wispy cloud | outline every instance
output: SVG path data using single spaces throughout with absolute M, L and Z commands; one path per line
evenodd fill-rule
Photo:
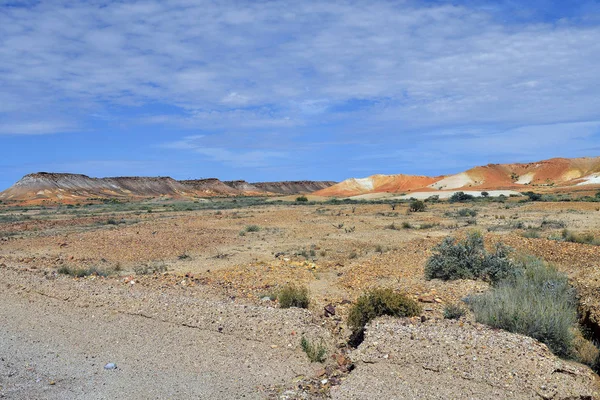
M 179 140 L 160 145 L 166 149 L 188 150 L 206 157 L 211 160 L 219 162 L 234 167 L 266 167 L 271 159 L 281 159 L 290 156 L 287 152 L 269 150 L 260 148 L 248 150 L 248 148 L 256 147 L 242 144 L 235 145 L 230 143 L 225 147 L 226 143 L 223 143 L 223 147 L 214 147 L 215 139 L 219 142 L 223 142 L 223 137 L 208 137 L 204 135 L 191 135 Z

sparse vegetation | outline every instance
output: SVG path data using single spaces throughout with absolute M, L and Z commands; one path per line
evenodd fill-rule
M 304 196 L 300 196 L 296 198 L 296 202 L 308 202 L 308 198 L 307 197 L 303 195 Z
M 545 229 L 561 229 L 566 228 L 566 224 L 564 221 L 543 219 L 540 225 L 540 228 Z
M 79 278 L 88 276 L 92 276 L 92 275 L 105 277 L 109 275 L 109 272 L 105 270 L 102 270 L 96 267 L 75 267 L 67 265 L 63 265 L 56 271 L 60 274 L 68 275 L 70 276 Z
M 497 328 L 530 336 L 544 343 L 557 355 L 563 357 L 573 357 L 573 331 L 577 318 L 575 293 L 568 283 L 567 277 L 551 266 L 538 259 L 530 259 L 519 266 L 520 273 L 514 275 L 503 280 L 488 292 L 470 299 L 470 304 L 477 321 Z
M 403 222 L 402 223 L 402 229 L 412 229 L 413 227 L 409 222 L 405 221 Z
M 592 233 L 578 233 L 570 231 L 571 230 L 564 229 L 561 234 L 562 239 L 567 242 L 592 245 L 599 246 L 600 244 L 600 239 L 596 238 Z
M 285 286 L 279 291 L 277 295 L 277 299 L 281 308 L 289 308 L 293 307 L 302 308 L 308 308 L 309 304 L 309 299 L 308 290 L 306 287 L 302 287 L 290 284 Z
M 476 231 L 468 234 L 466 240 L 458 241 L 452 237 L 445 238 L 443 242 L 434 249 L 436 253 L 429 258 L 425 267 L 425 275 L 426 279 L 454 280 L 459 279 L 480 279 L 495 282 L 508 276 L 513 272 L 513 265 L 509 258 L 509 248 L 500 243 L 495 246 L 494 252 L 490 253 L 485 249 L 482 235 Z
M 402 294 L 395 292 L 392 289 L 386 288 L 384 289 L 375 289 L 360 296 L 357 301 L 351 309 L 348 318 L 348 325 L 352 330 L 352 336 L 351 341 L 353 345 L 359 344 L 362 340 L 366 324 L 377 317 L 387 315 L 397 317 L 407 317 L 416 316 L 421 313 L 421 307 L 417 302 Z
M 452 303 L 454 304 L 450 304 L 446 305 L 443 312 L 444 318 L 449 319 L 459 319 L 463 316 L 465 315 L 466 311 L 460 304 Z
M 522 236 L 526 238 L 539 238 L 541 237 L 540 233 L 538 229 L 528 229 L 522 233 Z
M 301 340 L 301 347 L 308 357 L 311 362 L 316 362 L 323 363 L 326 359 L 326 348 L 322 340 L 316 344 L 310 341 L 303 336 Z
M 160 273 L 163 273 L 167 271 L 167 267 L 165 263 L 161 262 L 152 262 L 143 264 L 134 268 L 134 272 L 138 275 L 148 275 Z

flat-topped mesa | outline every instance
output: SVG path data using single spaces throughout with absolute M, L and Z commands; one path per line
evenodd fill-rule
M 224 184 L 238 190 L 250 195 L 263 195 L 267 193 L 265 191 L 251 184 L 244 180 L 236 180 L 232 181 L 223 181 Z
M 38 172 L 26 175 L 13 186 L 0 194 L 1 199 L 28 201 L 50 201 L 65 202 L 81 200 L 87 198 L 115 198 L 168 196 L 175 197 L 188 195 L 186 187 L 170 177 L 119 177 L 93 178 L 82 174 Z
M 282 194 L 303 194 L 310 193 L 327 188 L 337 183 L 336 182 L 330 181 L 318 181 L 303 180 L 299 181 L 288 181 L 262 182 L 252 183 L 251 185 L 267 192 Z
M 179 183 L 192 190 L 198 191 L 202 193 L 207 195 L 226 196 L 235 196 L 244 194 L 239 190 L 227 185 L 218 179 L 216 178 L 204 178 L 206 179 L 186 180 L 180 180 Z

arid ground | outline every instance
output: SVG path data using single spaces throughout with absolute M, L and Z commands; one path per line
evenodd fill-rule
M 408 213 L 408 204 L 347 203 L 342 202 L 302 203 L 214 198 L 203 202 L 150 201 L 135 203 L 43 208 L 4 207 L 0 212 L 0 398 L 98 399 L 109 398 L 488 398 L 592 398 L 598 395 L 597 378 L 587 366 L 553 356 L 545 346 L 529 338 L 484 327 L 474 322 L 470 314 L 459 321 L 443 320 L 444 306 L 489 289 L 488 283 L 472 280 L 445 281 L 424 279 L 424 265 L 436 245 L 447 235 L 461 237 L 473 229 L 482 232 L 488 246 L 500 241 L 510 246 L 515 254 L 525 253 L 546 259 L 568 275 L 578 294 L 580 313 L 593 338 L 600 332 L 600 246 L 558 240 L 563 230 L 600 235 L 600 202 L 521 202 L 515 197 L 502 202 L 429 203 L 425 212 Z M 347 312 L 361 292 L 378 287 L 388 287 L 407 294 L 423 305 L 422 316 L 412 319 L 379 319 L 368 329 L 366 339 L 356 350 L 348 345 Z M 308 287 L 310 300 L 308 309 L 281 309 L 273 296 L 287 284 Z M 310 362 L 300 346 L 302 336 L 326 348 L 325 362 Z M 116 369 L 104 369 L 107 363 L 116 363 Z

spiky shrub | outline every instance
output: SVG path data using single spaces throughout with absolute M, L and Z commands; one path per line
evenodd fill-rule
M 322 341 L 316 344 L 310 341 L 304 337 L 302 337 L 301 342 L 301 347 L 311 362 L 319 362 L 321 363 L 325 361 L 326 357 L 326 348 Z
M 281 308 L 289 308 L 293 307 L 302 308 L 308 308 L 309 304 L 309 300 L 308 289 L 305 287 L 301 287 L 294 285 L 287 285 L 278 292 L 277 299 Z
M 412 212 L 424 212 L 426 208 L 426 206 L 424 202 L 420 200 L 412 200 L 409 206 L 409 211 Z
M 348 325 L 352 330 L 351 343 L 355 345 L 359 344 L 362 340 L 366 324 L 377 317 L 385 315 L 397 317 L 411 317 L 421 314 L 421 307 L 417 302 L 402 294 L 395 292 L 391 289 L 387 288 L 379 288 L 366 293 L 360 296 L 349 312 L 348 321 Z
M 445 307 L 443 312 L 444 316 L 444 318 L 449 319 L 458 319 L 465 315 L 466 311 L 460 304 L 450 304 Z
M 476 321 L 497 328 L 529 336 L 546 344 L 552 352 L 561 357 L 571 357 L 573 353 L 573 329 L 577 320 L 575 293 L 568 283 L 567 277 L 542 261 L 535 259 L 530 259 L 521 266 L 520 272 L 509 278 L 504 279 L 488 292 L 470 299 L 469 303 L 475 315 Z
M 472 232 L 467 235 L 466 239 L 459 241 L 452 237 L 445 238 L 443 242 L 434 249 L 435 253 L 428 260 L 425 267 L 425 276 L 427 280 L 434 279 L 450 280 L 465 279 L 480 279 L 495 282 L 511 274 L 514 268 L 512 263 L 508 257 L 510 249 L 499 242 L 496 246 L 494 252 L 490 253 L 485 250 L 483 236 L 478 232 Z

